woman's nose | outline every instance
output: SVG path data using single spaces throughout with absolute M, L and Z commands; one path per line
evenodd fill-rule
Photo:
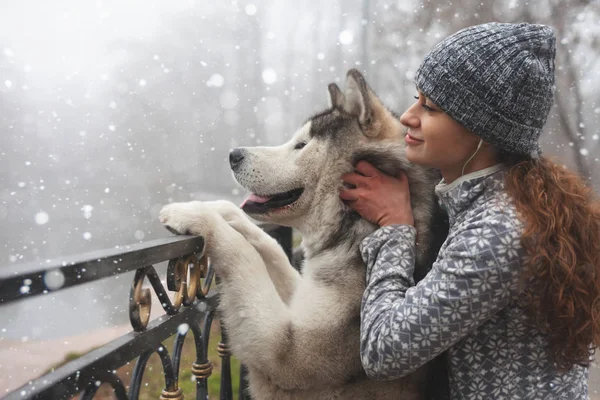
M 400 122 L 404 125 L 408 127 L 415 128 L 419 126 L 420 125 L 420 121 L 417 115 L 415 115 L 412 111 L 412 107 L 405 112 L 404 112 L 400 118 Z

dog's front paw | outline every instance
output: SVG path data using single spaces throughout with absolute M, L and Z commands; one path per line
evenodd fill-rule
M 199 236 L 203 236 L 206 240 L 213 231 L 218 223 L 223 221 L 216 212 L 202 202 L 197 201 L 182 203 L 172 203 L 164 206 L 160 212 L 159 217 L 160 222 L 170 231 L 176 234 L 189 234 Z
M 189 226 L 191 214 L 191 208 L 188 203 L 171 203 L 162 208 L 159 214 L 159 219 L 166 229 L 177 235 L 187 235 L 192 234 Z

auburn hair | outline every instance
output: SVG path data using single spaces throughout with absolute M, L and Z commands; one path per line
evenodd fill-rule
M 521 242 L 527 254 L 523 276 L 524 289 L 520 301 L 540 330 L 547 335 L 553 361 L 559 370 L 568 370 L 574 365 L 589 365 L 593 355 L 600 342 L 600 202 L 586 182 L 575 173 L 544 157 L 534 159 L 530 157 L 501 154 L 500 158 L 508 167 L 505 179 L 507 192 L 514 202 L 517 211 L 524 224 Z

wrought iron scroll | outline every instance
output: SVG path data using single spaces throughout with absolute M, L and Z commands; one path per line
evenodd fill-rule
M 129 302 L 130 320 L 134 331 L 141 332 L 145 330 L 148 324 L 151 312 L 151 290 L 143 287 L 143 282 L 147 276 L 163 308 L 168 315 L 177 314 L 182 306 L 191 307 L 196 299 L 201 300 L 205 299 L 210 289 L 214 273 L 208 262 L 206 255 L 193 254 L 170 260 L 167 269 L 167 290 L 174 292 L 173 302 L 169 297 L 156 271 L 152 265 L 137 269 L 130 292 Z M 130 389 L 130 399 L 137 399 L 144 370 L 148 359 L 153 352 L 157 353 L 161 358 L 165 379 L 165 387 L 159 399 L 183 400 L 183 395 L 178 383 L 179 370 L 182 350 L 187 333 L 191 329 L 194 335 L 196 346 L 196 362 L 190 367 L 197 383 L 197 399 L 206 399 L 208 395 L 207 379 L 212 374 L 212 364 L 207 358 L 206 350 L 208 343 L 208 338 L 213 317 L 211 311 L 206 315 L 204 329 L 206 341 L 203 337 L 202 332 L 195 324 L 189 325 L 182 325 L 184 329 L 179 329 L 174 342 L 173 355 L 173 361 L 169 356 L 168 352 L 162 344 L 154 351 L 149 351 L 141 355 L 135 368 Z
M 197 299 L 205 298 L 210 289 L 214 272 L 209 266 L 206 256 L 190 255 L 169 261 L 167 272 L 167 289 L 175 292 L 174 301 L 171 301 L 156 271 L 153 266 L 147 266 L 136 270 L 129 298 L 129 312 L 131 325 L 136 332 L 142 332 L 148 324 L 151 312 L 151 290 L 143 287 L 144 278 L 148 278 L 163 308 L 168 315 L 173 315 L 177 313 L 182 305 L 189 306 Z
M 108 373 L 103 375 L 103 379 L 88 383 L 81 396 L 80 400 L 92 400 L 102 383 L 109 383 L 114 390 L 115 397 L 119 400 L 127 400 L 127 394 L 124 386 L 121 380 L 117 376 L 113 374 Z

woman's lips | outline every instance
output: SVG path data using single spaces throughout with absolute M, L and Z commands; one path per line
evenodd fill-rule
M 409 133 L 407 133 L 405 137 L 405 142 L 409 145 L 416 145 L 420 144 L 424 142 L 424 140 L 416 138 Z

